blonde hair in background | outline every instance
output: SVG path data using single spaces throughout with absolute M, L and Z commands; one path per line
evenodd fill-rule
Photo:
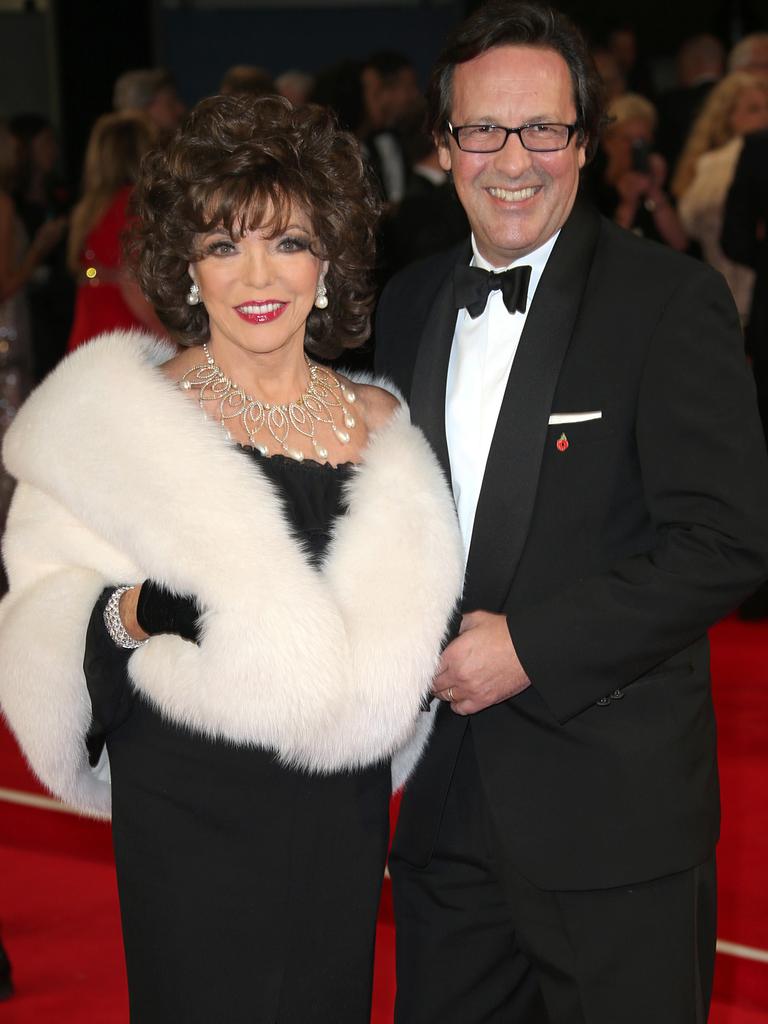
M 698 160 L 705 153 L 721 147 L 731 140 L 735 134 L 731 126 L 731 118 L 735 107 L 741 95 L 748 88 L 762 88 L 768 93 L 768 82 L 762 77 L 746 71 L 734 71 L 721 80 L 710 92 L 691 130 L 677 166 L 671 185 L 672 194 L 678 199 L 682 197 L 693 181 Z
M 79 270 L 79 255 L 86 236 L 106 210 L 119 188 L 136 182 L 142 157 L 152 146 L 156 138 L 156 130 L 147 116 L 135 111 L 104 114 L 94 124 L 86 150 L 83 173 L 83 196 L 72 213 L 67 252 L 68 267 L 76 274 Z
M 646 121 L 650 124 L 652 131 L 656 129 L 658 118 L 656 109 L 652 103 L 644 97 L 636 93 L 625 93 L 610 101 L 606 112 L 609 121 L 605 131 L 609 132 L 618 125 L 628 121 L 638 119 Z

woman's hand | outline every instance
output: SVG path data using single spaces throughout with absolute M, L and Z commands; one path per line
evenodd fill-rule
M 667 163 L 663 156 L 657 153 L 651 153 L 648 160 L 649 164 L 650 192 L 661 192 L 667 177 Z

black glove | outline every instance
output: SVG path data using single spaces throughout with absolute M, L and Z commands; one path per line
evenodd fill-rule
M 109 587 L 103 590 L 93 609 L 87 630 L 83 668 L 92 710 L 91 723 L 85 740 L 91 766 L 97 764 L 105 743 L 107 734 L 124 722 L 130 713 L 135 697 L 135 693 L 129 682 L 127 664 L 132 651 L 115 645 L 108 633 L 104 623 L 104 609 L 115 588 Z
M 194 597 L 183 595 L 177 595 L 151 580 L 147 580 L 141 585 L 136 612 L 137 622 L 143 631 L 151 636 L 164 633 L 176 634 L 189 641 L 198 643 L 200 636 L 198 622 L 201 612 Z
M 101 594 L 94 607 L 87 631 L 84 664 L 84 671 L 92 708 L 92 718 L 86 741 L 90 765 L 97 764 L 108 733 L 115 730 L 129 715 L 135 699 L 135 692 L 129 681 L 127 666 L 132 650 L 116 646 L 107 633 L 103 617 L 105 607 L 115 588 L 107 587 Z M 174 594 L 152 581 L 145 581 L 141 587 L 137 609 L 137 619 L 142 629 L 150 635 L 161 633 L 174 633 L 192 642 L 198 642 L 199 634 L 197 623 L 200 611 L 194 598 Z

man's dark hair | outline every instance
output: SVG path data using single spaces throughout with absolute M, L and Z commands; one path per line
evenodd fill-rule
M 30 144 L 41 132 L 52 127 L 50 121 L 45 117 L 36 113 L 23 113 L 10 118 L 8 122 L 8 128 L 13 136 L 24 145 Z
M 428 92 L 430 130 L 437 136 L 445 132 L 451 109 L 453 76 L 455 67 L 499 46 L 512 45 L 527 46 L 554 50 L 565 60 L 571 75 L 576 108 L 577 138 L 580 144 L 585 144 L 587 158 L 591 159 L 597 147 L 603 120 L 603 89 L 585 40 L 578 28 L 562 13 L 550 7 L 521 0 L 489 0 L 455 30 L 448 40 L 433 70 Z

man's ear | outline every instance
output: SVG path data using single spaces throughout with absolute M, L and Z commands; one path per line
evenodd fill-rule
M 434 138 L 437 149 L 438 159 L 441 168 L 446 172 L 450 172 L 452 168 L 451 153 L 448 135 L 444 132 L 434 134 Z

